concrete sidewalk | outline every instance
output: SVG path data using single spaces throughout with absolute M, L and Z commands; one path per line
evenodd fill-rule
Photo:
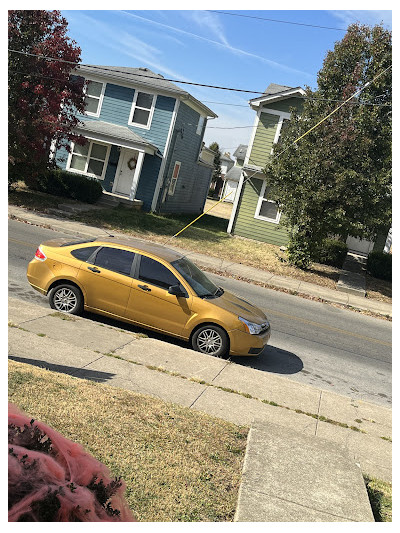
M 235 263 L 203 254 L 189 252 L 191 260 L 203 268 L 222 275 L 238 276 L 245 280 L 266 284 L 270 288 L 293 290 L 298 294 L 321 299 L 327 302 L 340 304 L 386 316 L 392 316 L 392 306 L 388 303 L 365 298 L 358 293 L 350 291 L 342 292 L 292 278 L 275 275 L 269 272 L 244 265 Z M 76 236 L 87 237 L 97 237 L 105 234 L 104 230 L 78 222 L 42 214 L 13 206 L 9 206 L 9 216 L 36 225 L 44 226 L 58 231 Z M 188 255 L 187 250 L 183 250 L 174 245 L 177 241 L 171 240 L 167 246 Z M 114 237 L 121 236 L 126 238 L 126 234 L 120 234 L 113 232 Z M 350 283 L 352 278 L 348 278 Z
M 361 473 L 391 482 L 391 410 L 366 402 L 358 401 L 221 359 L 215 358 L 152 338 L 145 338 L 131 331 L 106 325 L 81 317 L 65 317 L 51 309 L 17 299 L 9 298 L 9 357 L 14 360 L 153 396 L 239 424 L 251 427 L 236 515 L 236 521 L 374 521 Z

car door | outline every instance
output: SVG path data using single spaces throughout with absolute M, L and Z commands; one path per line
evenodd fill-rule
M 86 306 L 94 310 L 99 310 L 111 315 L 118 317 L 123 317 L 129 298 L 132 281 L 131 277 L 133 264 L 135 257 L 135 253 L 130 251 L 111 247 L 102 247 L 96 252 L 95 256 L 90 258 L 88 262 L 82 263 L 78 274 L 78 278 L 85 291 L 85 302 Z
M 191 315 L 191 308 L 192 298 L 175 274 L 163 263 L 145 255 L 140 255 L 135 274 L 126 311 L 126 317 L 138 323 L 155 329 L 162 332 L 180 336 Z M 168 293 L 168 288 L 173 285 L 180 285 L 187 297 L 178 297 Z

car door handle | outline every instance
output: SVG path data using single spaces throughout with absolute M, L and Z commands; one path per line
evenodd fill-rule
M 96 273 L 100 273 L 101 272 L 98 268 L 94 267 L 87 267 L 88 269 Z
M 145 291 L 150 292 L 151 292 L 151 288 L 150 288 L 146 285 L 138 285 L 138 289 L 139 288 Z

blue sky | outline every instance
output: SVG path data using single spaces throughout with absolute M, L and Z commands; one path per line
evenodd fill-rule
M 68 22 L 70 37 L 76 40 L 82 50 L 82 63 L 136 67 L 146 67 L 169 78 L 185 81 L 256 91 L 252 94 L 184 85 L 181 86 L 219 115 L 217 119 L 209 121 L 205 136 L 206 145 L 216 140 L 223 151 L 233 152 L 239 144 L 247 144 L 251 134 L 255 113 L 248 107 L 248 100 L 263 92 L 271 82 L 291 86 L 315 86 L 317 73 L 328 50 L 344 36 L 348 24 L 358 21 L 372 25 L 383 22 L 385 27 L 391 28 L 391 10 L 335 10 L 317 11 L 310 8 L 306 10 L 234 10 L 235 2 L 230 2 L 229 7 L 206 6 L 212 9 L 251 16 L 332 28 L 327 29 L 240 17 L 203 10 L 169 10 L 135 11 L 122 8 L 118 10 L 94 10 L 92 4 L 88 10 L 61 10 Z M 352 2 L 365 6 L 367 2 Z M 236 7 L 244 7 L 242 2 Z

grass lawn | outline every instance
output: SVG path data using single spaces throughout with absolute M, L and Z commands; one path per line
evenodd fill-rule
M 392 484 L 372 478 L 364 476 L 368 494 L 374 516 L 376 522 L 392 522 Z
M 228 220 L 219 216 L 205 215 L 175 239 L 169 239 L 182 229 L 196 217 L 192 215 L 160 215 L 142 212 L 121 206 L 117 208 L 88 211 L 75 216 L 75 220 L 109 230 L 121 232 L 163 244 L 210 255 L 222 259 L 265 270 L 274 274 L 293 278 L 334 289 L 339 278 L 340 269 L 326 265 L 314 264 L 306 271 L 288 265 L 283 254 L 277 246 L 239 237 L 233 237 L 226 233 Z M 48 207 L 55 207 L 58 203 L 62 203 L 64 199 L 34 192 L 20 186 L 9 194 L 9 203 L 20 206 L 45 212 Z M 374 299 L 391 302 L 391 284 L 368 276 L 367 283 L 367 296 Z
M 22 363 L 9 361 L 9 400 L 30 416 L 46 423 L 69 439 L 82 444 L 87 451 L 107 466 L 115 476 L 122 476 L 127 485 L 126 499 L 138 521 L 155 522 L 167 521 L 206 522 L 232 521 L 236 507 L 246 444 L 248 429 L 169 403 L 139 394 L 49 371 Z

